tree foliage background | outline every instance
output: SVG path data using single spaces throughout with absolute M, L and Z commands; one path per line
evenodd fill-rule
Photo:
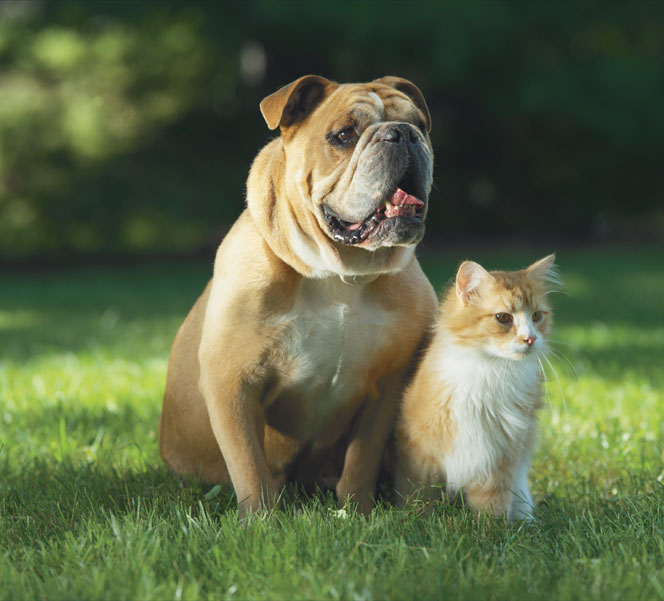
M 496 2 L 249 2 L 206 4 L 139 2 L 4 2 L 0 4 L 0 258 L 5 260 L 192 251 L 213 246 L 243 208 L 245 177 L 255 152 L 272 137 L 257 110 L 261 98 L 304 73 L 318 73 L 341 82 L 367 80 L 390 73 L 412 79 L 424 92 L 432 113 L 436 167 L 428 236 L 445 241 L 477 236 L 528 241 L 553 237 L 570 241 L 660 238 L 664 235 L 662 148 L 664 133 L 664 2 L 606 3 Z

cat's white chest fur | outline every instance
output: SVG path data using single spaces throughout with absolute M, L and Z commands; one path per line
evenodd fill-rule
M 447 346 L 438 363 L 440 377 L 449 384 L 452 394 L 449 407 L 456 426 L 454 438 L 451 448 L 441 459 L 441 470 L 445 475 L 448 491 L 455 492 L 469 484 L 487 481 L 508 457 L 512 458 L 523 453 L 532 419 L 524 409 L 532 405 L 532 391 L 539 387 L 539 366 L 535 357 L 518 361 L 488 357 L 483 352 L 451 343 Z

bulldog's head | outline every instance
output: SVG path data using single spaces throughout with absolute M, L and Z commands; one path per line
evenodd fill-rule
M 282 162 L 278 162 L 282 177 L 274 178 L 276 203 L 288 203 L 289 208 L 279 207 L 293 218 L 287 233 L 293 252 L 317 274 L 362 275 L 399 270 L 410 260 L 414 246 L 422 239 L 432 180 L 432 152 L 429 135 L 431 124 L 426 102 L 418 88 L 406 79 L 386 77 L 364 84 L 338 84 L 321 77 L 311 75 L 300 78 L 262 100 L 261 110 L 270 129 L 281 128 Z

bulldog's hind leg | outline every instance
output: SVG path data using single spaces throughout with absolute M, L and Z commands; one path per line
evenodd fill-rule
M 160 453 L 168 468 L 180 476 L 199 480 L 207 484 L 230 484 L 230 479 L 218 444 L 213 433 L 204 399 L 199 388 L 199 365 L 197 352 L 200 342 L 202 323 L 210 289 L 208 285 L 192 309 L 177 333 L 171 350 L 159 430 L 159 441 Z
M 188 427 L 187 420 L 192 418 L 191 412 L 187 415 L 179 415 L 173 414 L 172 410 L 178 406 L 172 401 L 165 404 L 165 408 L 160 421 L 160 453 L 165 463 L 170 470 L 183 478 L 197 480 L 205 484 L 232 484 L 222 455 L 209 423 L 206 411 L 204 419 L 197 419 L 195 428 Z

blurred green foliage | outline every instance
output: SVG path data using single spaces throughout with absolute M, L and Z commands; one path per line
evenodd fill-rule
M 422 88 L 432 110 L 436 168 L 428 235 L 448 239 L 479 235 L 533 239 L 553 236 L 574 239 L 664 235 L 661 147 L 664 136 L 664 3 L 381 2 L 268 2 L 211 4 L 3 2 L 0 6 L 0 256 L 6 259 L 193 250 L 214 245 L 243 207 L 245 179 L 252 156 L 270 137 L 257 108 L 262 96 L 309 71 L 340 81 L 361 81 L 391 73 L 410 78 Z

